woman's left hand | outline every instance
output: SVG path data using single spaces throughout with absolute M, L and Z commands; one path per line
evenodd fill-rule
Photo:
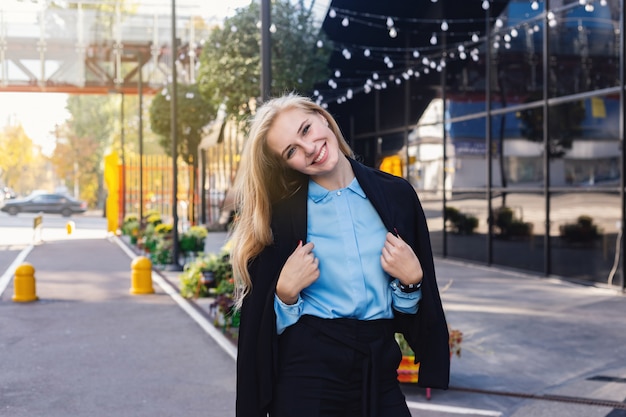
M 421 282 L 423 275 L 423 271 L 419 260 L 411 247 L 398 236 L 388 232 L 386 238 L 382 251 L 381 262 L 383 270 L 391 276 L 400 280 L 404 285 L 415 284 Z

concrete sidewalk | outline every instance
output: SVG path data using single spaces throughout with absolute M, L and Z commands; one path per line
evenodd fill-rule
M 234 415 L 235 363 L 232 355 L 180 306 L 166 282 L 177 283 L 178 272 L 153 273 L 155 295 L 130 296 L 130 256 L 112 239 L 69 239 L 36 246 L 25 260 L 36 267 L 37 291 L 41 301 L 25 304 L 11 303 L 11 286 L 0 299 L 0 416 L 133 416 L 229 417 Z M 463 331 L 462 357 L 452 359 L 451 390 L 433 392 L 432 399 L 426 400 L 424 389 L 403 385 L 413 416 L 529 416 L 616 417 L 626 415 L 626 297 L 613 291 L 436 258 L 437 273 L 449 326 Z M 207 241 L 207 252 L 219 252 L 227 235 L 211 232 Z M 192 302 L 192 309 L 203 311 L 205 304 Z M 162 276 L 165 288 L 157 285 Z

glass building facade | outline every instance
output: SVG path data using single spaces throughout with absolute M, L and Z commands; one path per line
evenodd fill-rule
M 444 64 L 431 71 L 431 93 L 414 81 L 384 92 L 375 92 L 368 107 L 382 109 L 369 116 L 378 126 L 363 128 L 369 122 L 356 115 L 356 104 L 329 103 L 329 110 L 341 118 L 356 151 L 372 164 L 406 177 L 415 186 L 427 214 L 435 255 L 616 287 L 624 289 L 622 233 L 624 217 L 624 151 L 623 147 L 624 93 L 624 5 L 622 0 L 574 0 L 546 1 L 511 0 L 502 5 L 497 14 L 485 7 L 487 25 L 471 44 L 439 41 Z M 404 128 L 394 128 L 385 111 L 393 99 L 406 108 Z

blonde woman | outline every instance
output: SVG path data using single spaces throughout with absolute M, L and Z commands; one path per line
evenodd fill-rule
M 237 216 L 232 237 L 232 260 L 241 311 L 237 371 L 237 417 L 268 416 L 411 417 L 397 379 L 397 368 L 402 354 L 394 338 L 394 332 L 402 332 L 420 360 L 420 385 L 447 389 L 449 378 L 448 331 L 437 286 L 428 231 L 423 211 L 413 187 L 404 180 L 367 167 L 357 161 L 330 113 L 305 97 L 289 94 L 270 100 L 257 110 L 243 154 L 236 186 Z

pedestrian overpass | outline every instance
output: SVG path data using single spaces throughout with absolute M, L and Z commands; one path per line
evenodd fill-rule
M 200 39 L 208 29 L 207 22 L 193 12 L 191 7 L 178 7 L 176 11 L 176 44 L 172 49 L 172 20 L 171 8 L 164 7 L 169 2 L 162 2 L 160 8 L 139 6 L 134 10 L 98 0 L 55 1 L 51 0 L 1 0 L 0 5 L 0 92 L 50 92 L 76 94 L 136 93 L 142 88 L 143 93 L 150 94 L 161 89 L 171 80 L 172 56 L 176 57 L 178 82 L 195 83 L 195 70 L 201 47 Z M 65 7 L 58 7 L 56 3 L 63 3 Z

